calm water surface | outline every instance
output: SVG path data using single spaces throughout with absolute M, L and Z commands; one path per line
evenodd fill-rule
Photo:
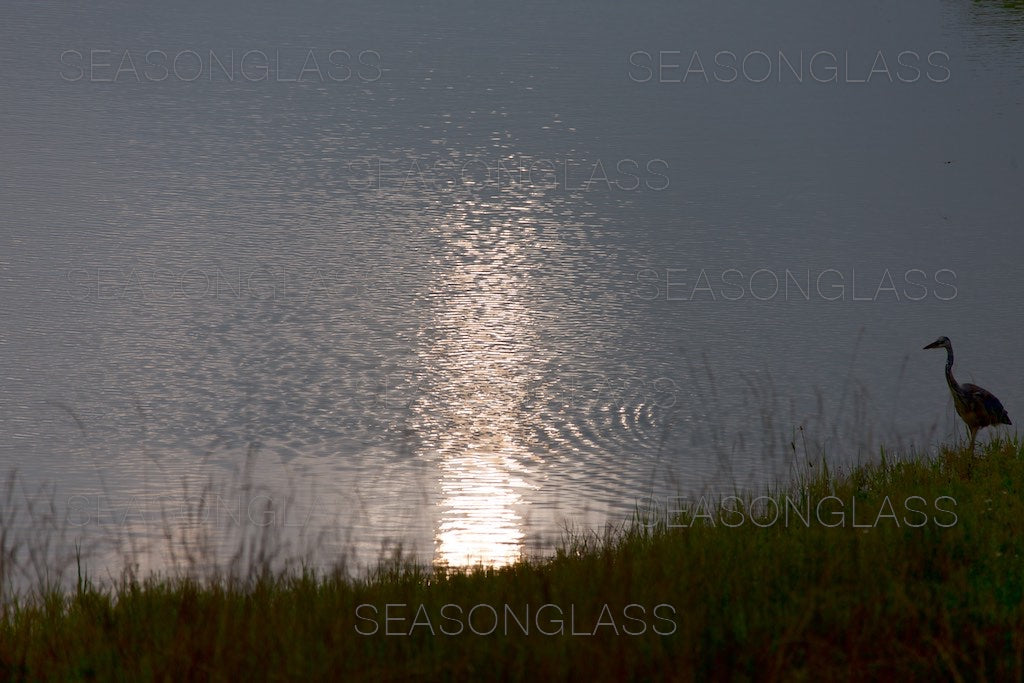
M 165 6 L 7 3 L 0 26 L 0 142 L 0 468 L 18 474 L 3 503 L 22 528 L 63 528 L 47 552 L 61 558 L 81 542 L 98 569 L 131 560 L 156 571 L 189 563 L 187 548 L 212 547 L 219 562 L 266 533 L 282 556 L 369 563 L 398 544 L 422 561 L 499 563 L 549 550 L 562 531 L 622 522 L 646 501 L 783 481 L 823 452 L 836 463 L 874 457 L 879 446 L 932 448 L 960 430 L 942 376 L 943 356 L 919 350 L 942 333 L 955 340 L 959 378 L 991 388 L 1015 420 L 1024 420 L 1020 263 L 1024 252 L 1024 10 L 1000 3 L 950 1 L 738 7 L 719 3 L 486 6 L 459 2 L 354 6 L 245 4 Z

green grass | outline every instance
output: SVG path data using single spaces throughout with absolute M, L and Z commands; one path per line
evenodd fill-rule
M 73 591 L 41 590 L 3 605 L 0 617 L 0 679 L 57 680 L 435 679 L 626 680 L 938 678 L 956 680 L 1020 680 L 1024 671 L 1024 446 L 1016 440 L 991 443 L 973 458 L 961 449 L 943 449 L 936 458 L 891 457 L 838 474 L 817 465 L 792 486 L 768 494 L 792 514 L 771 524 L 773 505 L 749 492 L 735 499 L 697 501 L 667 524 L 637 522 L 603 537 L 575 535 L 551 558 L 500 569 L 444 572 L 407 564 L 398 556 L 363 579 L 309 572 L 204 581 L 125 577 L 118 586 L 102 588 L 83 577 Z M 506 607 L 526 626 L 502 621 Z M 809 524 L 792 512 L 809 504 Z M 494 634 L 482 635 L 493 623 L 492 607 L 500 617 Z M 836 526 L 838 501 L 844 502 L 844 523 Z M 393 615 L 405 621 L 383 621 L 388 603 Z M 563 633 L 557 632 L 557 610 L 563 612 Z

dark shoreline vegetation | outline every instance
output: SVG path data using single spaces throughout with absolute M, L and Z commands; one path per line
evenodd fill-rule
M 832 679 L 940 676 L 944 679 L 1021 680 L 1024 668 L 1024 444 L 1016 437 L 979 446 L 974 458 L 963 447 L 941 448 L 936 456 L 882 454 L 881 461 L 834 473 L 818 463 L 791 485 L 770 492 L 692 501 L 686 509 L 637 514 L 632 524 L 599 535 L 570 534 L 553 556 L 498 569 L 443 570 L 416 565 L 397 554 L 360 579 L 343 571 L 252 571 L 248 576 L 205 579 L 124 575 L 111 586 L 81 575 L 72 590 L 41 586 L 27 595 L 7 597 L 0 608 L 0 680 L 366 679 L 653 679 Z

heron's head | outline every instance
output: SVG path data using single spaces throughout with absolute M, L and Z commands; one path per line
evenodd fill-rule
M 942 336 L 935 341 L 928 345 L 922 348 L 925 350 L 930 349 L 940 348 L 951 349 L 951 343 L 948 337 Z

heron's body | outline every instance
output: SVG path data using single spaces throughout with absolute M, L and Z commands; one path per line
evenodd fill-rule
M 945 368 L 945 376 L 953 398 L 956 411 L 966 424 L 970 432 L 970 448 L 973 449 L 977 432 L 984 427 L 1002 424 L 1012 424 L 1001 402 L 990 392 L 976 385 L 968 383 L 962 384 L 957 383 L 952 373 L 954 357 L 950 340 L 946 337 L 942 337 L 923 349 L 945 348 L 947 352 L 947 360 Z

